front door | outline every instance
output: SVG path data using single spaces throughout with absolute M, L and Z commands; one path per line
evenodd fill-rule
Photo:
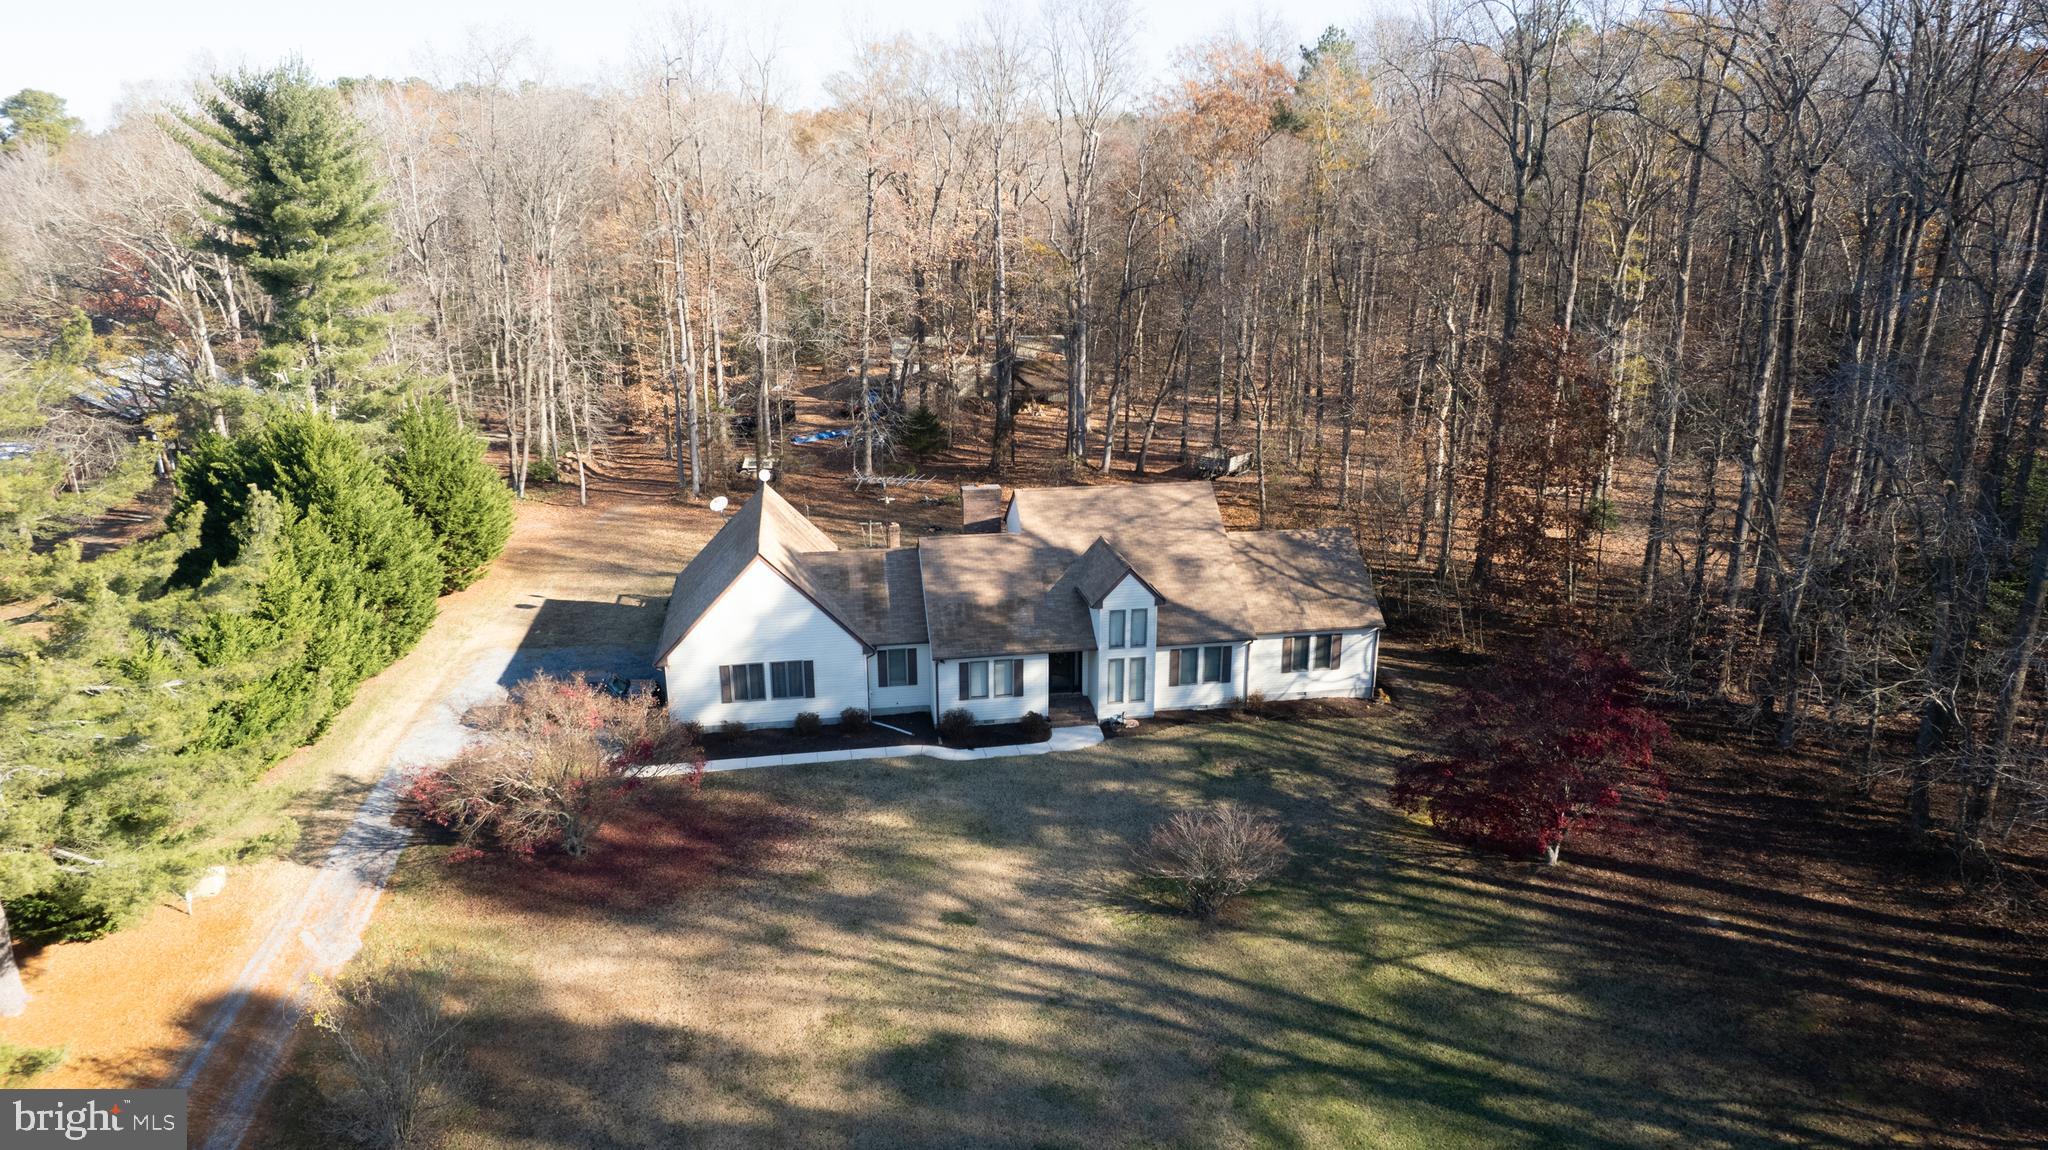
M 1049 654 L 1048 687 L 1050 693 L 1065 693 L 1078 692 L 1082 689 L 1081 670 L 1081 654 L 1077 652 L 1057 652 Z

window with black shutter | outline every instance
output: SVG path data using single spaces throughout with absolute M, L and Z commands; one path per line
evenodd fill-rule
M 767 699 L 766 682 L 763 663 L 746 664 L 723 665 L 719 669 L 721 702 L 728 703 Z
M 774 698 L 815 698 L 814 663 L 809 660 L 775 662 L 770 665 L 770 686 Z

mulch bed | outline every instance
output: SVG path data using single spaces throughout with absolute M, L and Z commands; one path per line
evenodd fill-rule
M 672 904 L 723 876 L 749 871 L 808 826 L 807 816 L 756 793 L 722 791 L 713 802 L 679 779 L 643 783 L 634 798 L 602 827 L 581 859 L 550 852 L 529 857 L 498 852 L 446 863 L 445 874 L 471 892 L 513 900 L 535 910 L 584 915 L 594 907 L 634 913 Z
M 1046 741 L 1029 736 L 1019 723 L 979 724 L 960 739 L 942 739 L 926 713 L 881 715 L 865 731 L 843 732 L 837 724 L 828 724 L 818 735 L 802 736 L 790 728 L 752 728 L 735 736 L 708 730 L 701 740 L 708 761 L 790 754 L 941 744 L 966 750 Z M 886 729 L 882 723 L 902 730 Z

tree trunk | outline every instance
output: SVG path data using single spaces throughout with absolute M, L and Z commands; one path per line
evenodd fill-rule
M 26 1011 L 30 998 L 23 983 L 12 945 L 11 931 L 6 915 L 4 903 L 0 903 L 0 1017 L 18 1017 Z

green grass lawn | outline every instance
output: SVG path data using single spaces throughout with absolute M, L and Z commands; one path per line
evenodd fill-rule
M 373 927 L 365 960 L 444 954 L 461 968 L 472 1017 L 465 1038 L 473 1080 L 442 1120 L 450 1146 L 1311 1147 L 1866 1145 L 1894 1134 L 1878 1090 L 1823 1098 L 1779 1071 L 1756 996 L 1731 994 L 1726 976 L 1696 976 L 1632 914 L 1604 909 L 1598 899 L 1520 896 L 1529 868 L 1444 845 L 1386 810 L 1383 790 L 1394 759 L 1413 750 L 1428 713 L 1382 708 L 1367 717 L 1156 725 L 1083 754 L 962 764 L 898 761 L 712 775 L 694 797 L 664 790 L 648 818 L 617 828 L 616 849 L 567 874 L 498 864 L 446 866 L 443 847 L 412 849 Z M 1269 812 L 1284 824 L 1296 855 L 1282 879 L 1209 930 L 1133 899 L 1127 879 L 1130 846 L 1174 808 L 1221 798 Z M 300 1054 L 254 1144 L 316 1146 L 311 1043 Z

